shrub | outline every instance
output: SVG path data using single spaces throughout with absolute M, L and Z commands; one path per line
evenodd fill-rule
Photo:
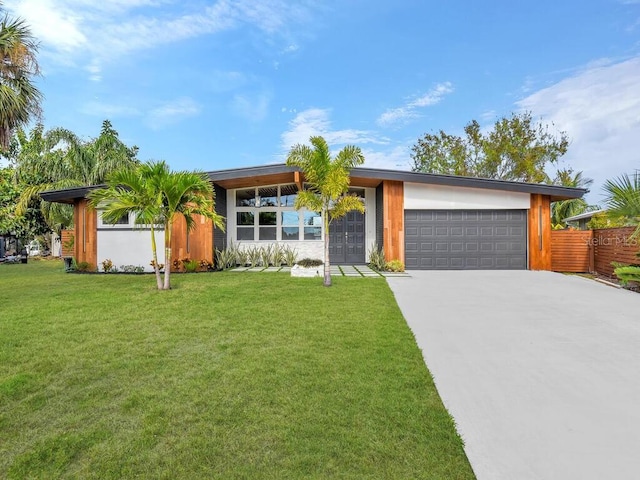
M 101 262 L 102 268 L 105 273 L 108 273 L 113 271 L 117 271 L 117 268 L 114 267 L 113 263 L 110 259 L 106 259 Z
M 261 249 L 255 246 L 253 246 L 248 249 L 247 248 L 248 262 L 251 267 L 257 267 L 260 263 L 262 259 L 262 254 Z
M 216 249 L 215 255 L 216 261 L 216 265 L 219 270 L 225 270 L 234 267 L 236 263 L 236 254 L 232 248 L 228 248 L 222 250 Z
M 203 259 L 200 261 L 198 266 L 201 271 L 208 271 L 213 270 L 213 263 L 205 259 Z
M 162 271 L 164 268 L 164 264 L 160 263 L 158 263 L 158 267 L 159 271 Z M 151 261 L 149 264 L 155 271 L 155 262 L 156 261 L 152 260 Z
M 291 267 L 296 263 L 297 257 L 297 250 L 293 247 L 286 245 L 284 248 L 283 256 L 284 262 L 287 266 Z
M 373 269 L 379 271 L 385 271 L 387 263 L 385 259 L 384 251 L 377 246 L 375 243 L 369 254 L 369 266 Z
M 402 261 L 395 259 L 397 260 L 392 260 L 386 263 L 385 268 L 385 270 L 392 272 L 403 272 L 405 269 L 404 265 Z
M 144 267 L 140 266 L 130 265 L 124 265 L 120 266 L 120 271 L 124 273 L 144 273 Z
M 323 265 L 323 261 L 318 259 L 313 259 L 305 258 L 296 263 L 301 267 L 308 268 L 318 267 L 322 265 Z
M 199 266 L 199 262 L 196 260 L 192 260 L 188 258 L 183 258 L 181 261 L 184 268 L 185 272 L 190 273 L 195 273 L 197 270 Z
M 94 271 L 95 267 L 91 264 L 88 262 L 84 261 L 76 263 L 76 267 L 75 270 L 79 272 L 87 272 Z

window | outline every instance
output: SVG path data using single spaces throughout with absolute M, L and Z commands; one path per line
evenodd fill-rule
M 310 212 L 307 211 L 303 212 L 304 232 L 304 240 L 322 240 L 322 218 L 320 213 L 314 212 Z
M 127 213 L 123 215 L 113 224 L 116 225 L 128 225 L 129 223 L 129 214 Z
M 237 240 L 254 240 L 254 212 L 237 212 Z
M 277 212 L 273 211 L 272 213 L 271 211 L 265 212 L 261 211 L 259 214 L 259 240 L 277 240 Z
M 299 213 L 296 211 L 282 211 L 281 214 L 281 240 L 299 240 Z
M 236 219 L 236 241 L 281 241 L 322 240 L 322 222 L 319 214 L 303 210 L 297 211 L 294 206 L 299 191 L 294 183 L 277 186 L 268 186 L 246 189 L 240 189 L 235 191 Z
M 120 227 L 120 228 L 124 227 L 128 227 L 130 224 L 130 217 L 128 213 L 123 215 L 119 218 L 113 223 L 109 223 L 103 216 L 103 212 L 100 212 L 99 218 L 98 227 L 109 227 L 113 228 Z

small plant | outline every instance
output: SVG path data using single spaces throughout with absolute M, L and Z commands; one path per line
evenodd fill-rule
M 385 270 L 387 266 L 387 261 L 386 263 L 384 251 L 378 247 L 376 243 L 372 248 L 369 253 L 369 266 L 373 269 L 380 272 Z
M 322 265 L 323 265 L 323 261 L 318 259 L 312 259 L 306 258 L 301 260 L 296 264 L 304 268 L 309 268 L 318 267 Z
M 395 272 L 404 272 L 405 268 L 403 262 L 399 260 L 395 259 L 397 260 L 392 260 L 386 263 L 385 268 L 386 271 Z
M 164 264 L 160 263 L 158 263 L 158 267 L 159 271 L 163 271 L 164 267 Z M 156 261 L 152 260 L 151 261 L 149 264 L 155 271 L 155 262 Z
M 172 267 L 173 271 L 180 271 L 183 264 L 182 264 L 181 260 L 177 259 L 174 259 L 172 262 Z
M 84 261 L 76 263 L 76 267 L 75 270 L 79 272 L 89 272 L 95 270 L 95 269 L 91 263 Z
M 234 267 L 236 264 L 236 253 L 232 247 L 221 250 L 216 249 L 215 254 L 216 261 L 216 265 L 219 270 L 225 270 Z
M 101 263 L 104 273 L 109 273 L 114 271 L 114 267 L 113 263 L 110 259 L 106 259 L 101 262 Z
M 199 266 L 199 262 L 198 261 L 194 259 L 194 260 L 187 258 L 183 258 L 181 261 L 183 266 L 186 273 L 195 273 L 197 270 Z
M 297 250 L 293 247 L 287 245 L 284 247 L 283 256 L 283 260 L 286 265 L 290 267 L 291 267 L 296 263 L 297 257 Z
M 120 271 L 124 273 L 144 273 L 144 267 L 140 266 L 130 265 L 123 265 L 120 267 Z
M 248 262 L 248 253 L 246 250 L 238 248 L 235 253 L 235 264 L 241 266 L 246 266 Z
M 262 254 L 261 249 L 255 246 L 253 246 L 248 249 L 247 250 L 248 262 L 246 263 L 249 263 L 251 267 L 257 267 L 260 263 L 262 258 Z
M 279 244 L 275 243 L 273 247 L 272 259 L 272 263 L 274 267 L 281 267 L 284 261 L 284 254 L 285 248 Z
M 205 259 L 203 259 L 199 261 L 198 267 L 200 271 L 208 271 L 213 270 L 213 263 Z
M 263 267 L 267 267 L 274 264 L 274 244 L 270 244 L 260 249 L 260 261 Z

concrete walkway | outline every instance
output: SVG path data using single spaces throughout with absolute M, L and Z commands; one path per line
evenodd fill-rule
M 407 277 L 410 275 L 405 272 L 379 272 L 366 265 L 331 265 L 330 267 L 332 276 L 363 277 Z M 286 266 L 280 267 L 240 267 L 232 269 L 231 271 L 238 272 L 290 272 L 291 268 Z
M 467 455 L 479 480 L 640 479 L 640 294 L 614 288 L 587 279 L 548 272 L 518 271 L 476 271 L 412 272 L 410 278 L 387 280 L 414 335 L 445 404 L 454 418 L 465 445 Z

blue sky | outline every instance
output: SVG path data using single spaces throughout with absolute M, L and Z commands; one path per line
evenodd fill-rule
M 488 127 L 498 118 L 522 109 L 568 133 L 572 143 L 563 163 L 596 180 L 589 200 L 599 202 L 603 180 L 640 168 L 638 141 L 640 134 L 640 0 L 536 1 L 421 1 L 151 0 L 4 0 L 5 9 L 26 19 L 41 42 L 40 59 L 43 75 L 38 83 L 45 96 L 43 121 L 46 127 L 65 127 L 86 138 L 98 135 L 102 120 L 109 119 L 127 144 L 140 146 L 140 159 L 165 159 L 175 169 L 211 170 L 283 162 L 289 147 L 321 133 L 336 150 L 348 142 L 362 147 L 370 167 L 410 169 L 410 148 L 424 132 L 459 133 L 472 118 Z

